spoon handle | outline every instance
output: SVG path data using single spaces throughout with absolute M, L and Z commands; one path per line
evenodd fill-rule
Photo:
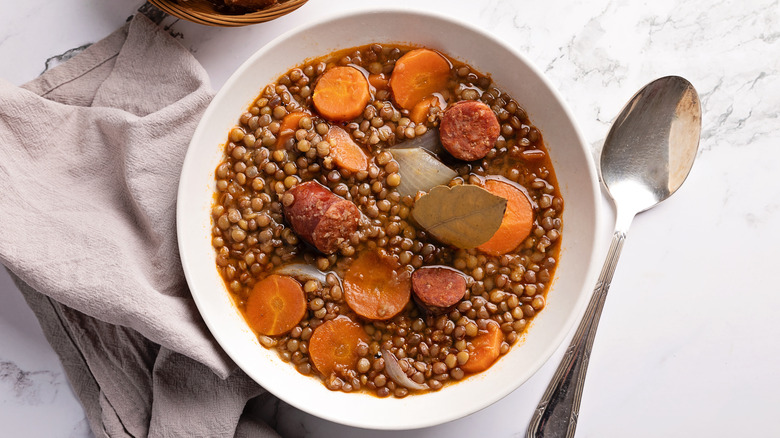
M 606 260 L 583 318 L 564 356 L 533 415 L 526 434 L 526 438 L 552 438 L 565 437 L 570 438 L 574 436 L 588 363 L 599 320 L 610 285 L 626 235 L 625 231 L 615 230 Z

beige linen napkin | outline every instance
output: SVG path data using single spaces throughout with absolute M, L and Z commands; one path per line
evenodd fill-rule
M 189 52 L 140 14 L 117 31 L 70 60 L 20 88 L 0 79 L 0 260 L 14 276 L 64 366 L 96 436 L 275 436 L 274 432 L 260 422 L 240 418 L 247 401 L 265 392 L 230 362 L 207 331 L 190 296 L 180 264 L 176 242 L 175 205 L 180 168 L 191 134 L 212 96 L 207 75 Z

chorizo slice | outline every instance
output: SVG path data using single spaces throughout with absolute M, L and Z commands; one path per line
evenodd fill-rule
M 496 116 L 488 105 L 482 102 L 469 100 L 459 102 L 447 108 L 442 117 L 439 129 L 442 145 L 452 156 L 460 160 L 473 161 L 485 157 L 495 144 L 500 133 L 500 126 Z
M 463 299 L 466 291 L 466 279 L 458 270 L 442 266 L 427 266 L 418 269 L 411 275 L 415 301 L 428 312 L 434 314 L 441 314 L 449 312 Z
M 327 188 L 315 181 L 308 181 L 289 189 L 285 194 L 291 194 L 293 198 L 292 203 L 284 208 L 284 214 L 287 221 L 298 236 L 325 254 L 331 254 L 337 251 L 339 246 L 358 230 L 360 211 L 353 203 L 334 194 Z

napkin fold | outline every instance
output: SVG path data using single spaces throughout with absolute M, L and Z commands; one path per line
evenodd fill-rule
M 250 398 L 269 396 L 226 357 L 206 328 L 190 296 L 182 270 L 176 244 L 175 203 L 181 165 L 194 128 L 213 95 L 205 71 L 185 48 L 140 13 L 116 32 L 21 88 L 0 80 L 0 261 L 11 273 L 40 322 L 47 338 L 59 355 L 74 391 L 83 405 L 95 436 L 125 437 L 162 436 L 277 436 L 271 429 L 255 419 L 240 416 Z

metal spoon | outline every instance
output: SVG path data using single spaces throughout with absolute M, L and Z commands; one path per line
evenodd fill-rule
M 527 431 L 527 438 L 573 437 L 575 430 L 588 362 L 600 315 L 628 229 L 635 215 L 656 205 L 670 196 L 680 187 L 688 175 L 697 152 L 701 128 L 701 109 L 698 94 L 690 83 L 681 77 L 669 76 L 651 82 L 634 95 L 616 119 L 606 139 L 601 153 L 600 166 L 602 179 L 616 207 L 616 224 L 610 248 L 592 297 L 571 343 L 535 412 Z

